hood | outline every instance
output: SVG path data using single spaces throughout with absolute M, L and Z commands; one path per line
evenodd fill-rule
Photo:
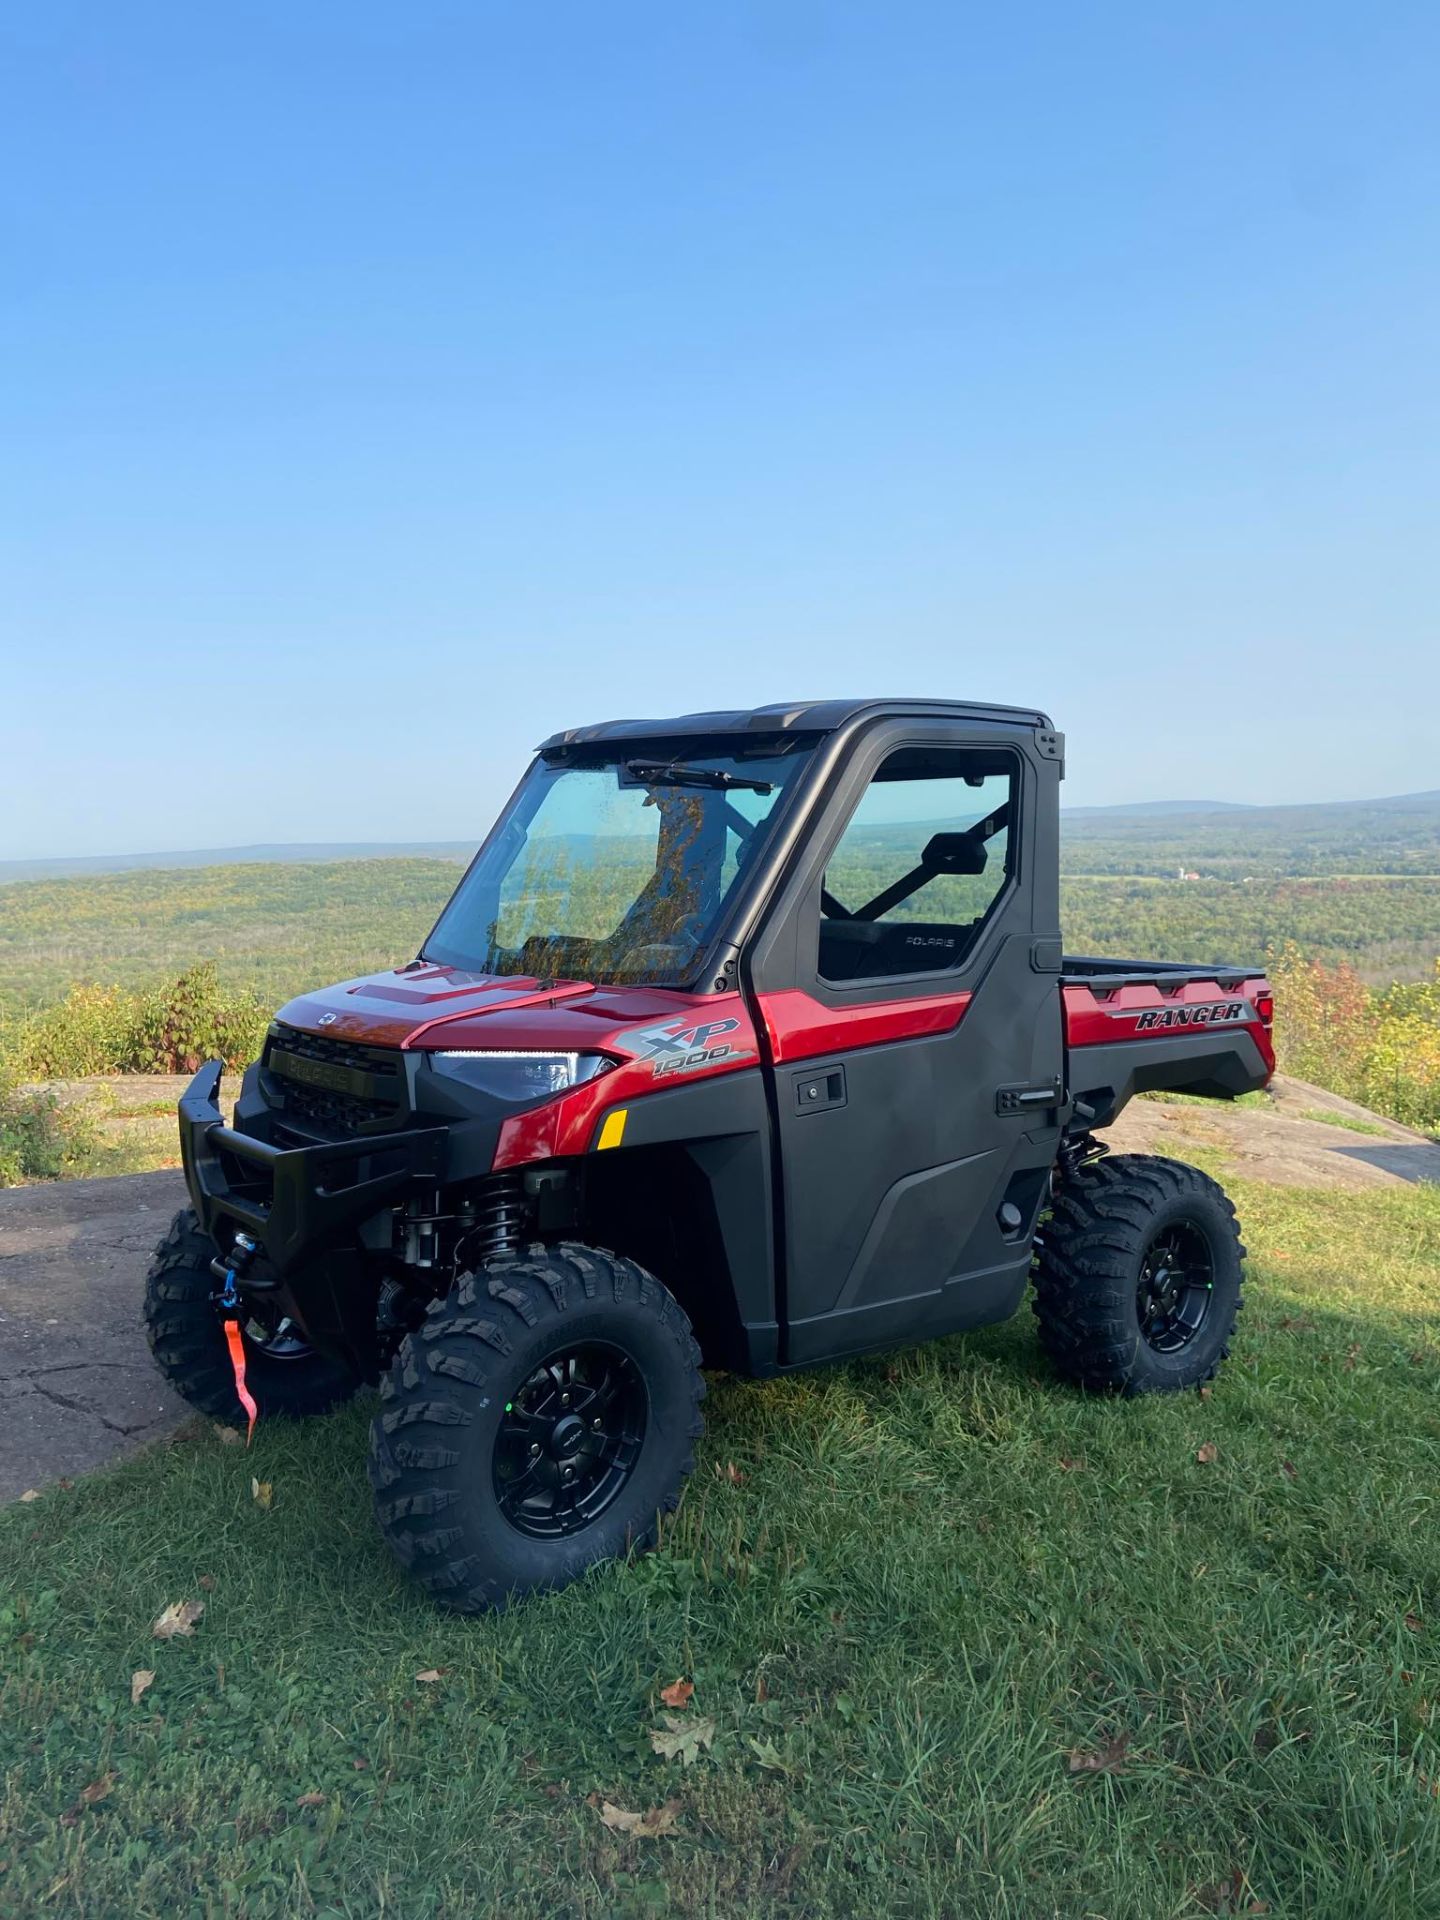
M 340 1040 L 405 1049 L 478 1048 L 551 1048 L 568 1051 L 602 1048 L 607 1034 L 637 1023 L 669 1020 L 711 1000 L 679 991 L 646 986 L 602 987 L 583 981 L 542 981 L 534 977 L 492 976 L 418 961 L 402 968 L 368 975 L 296 997 L 275 1016 L 286 1026 Z

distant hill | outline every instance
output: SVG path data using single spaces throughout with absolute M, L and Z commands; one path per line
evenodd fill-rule
M 1334 874 L 1440 875 L 1440 790 L 1357 801 L 1311 803 L 1290 806 L 1138 812 L 1086 809 L 1061 814 L 1064 865 L 1069 873 L 1172 876 L 1182 869 L 1212 878 L 1309 877 Z
M 1119 820 L 1131 818 L 1252 811 L 1251 807 L 1245 803 L 1214 800 L 1175 800 L 1123 803 L 1097 807 L 1066 808 L 1061 810 L 1066 821 L 1097 820 Z
M 482 824 L 473 841 L 398 843 L 299 843 L 259 844 L 228 848 L 10 861 L 0 861 L 0 883 L 84 876 L 135 871 L 157 871 L 239 864 L 310 863 L 399 858 L 429 858 L 468 863 L 485 831 Z
M 1064 868 L 1073 874 L 1174 876 L 1181 869 L 1214 878 L 1274 877 L 1353 873 L 1440 875 L 1440 790 L 1365 800 L 1264 807 L 1216 800 L 1143 802 L 1061 810 Z M 393 843 L 304 843 L 253 845 L 230 848 L 0 862 L 0 884 L 130 872 L 256 864 L 311 864 L 422 857 L 461 865 L 470 859 L 487 823 L 480 822 L 473 840 Z

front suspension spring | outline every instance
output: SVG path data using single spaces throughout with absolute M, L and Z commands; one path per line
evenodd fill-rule
M 491 1175 L 473 1194 L 474 1224 L 466 1239 L 466 1255 L 478 1262 L 519 1252 L 524 1238 L 528 1212 L 520 1174 L 505 1172 Z

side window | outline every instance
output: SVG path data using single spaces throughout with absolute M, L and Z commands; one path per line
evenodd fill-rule
M 974 749 L 903 748 L 888 756 L 872 779 L 834 851 L 823 881 L 818 963 L 819 976 L 837 983 L 954 969 L 968 957 L 1012 870 L 1018 785 L 1016 760 L 1007 754 Z

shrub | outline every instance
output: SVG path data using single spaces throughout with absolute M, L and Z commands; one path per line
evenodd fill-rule
M 144 995 L 139 1000 L 130 1052 L 133 1062 L 123 1070 L 156 1073 L 193 1073 L 209 1058 L 220 1057 L 232 1066 L 247 1063 L 259 1052 L 268 1019 L 264 1006 L 251 995 L 226 998 L 213 965 L 200 965 Z
M 83 1115 L 64 1109 L 52 1094 L 20 1089 L 7 1079 L 0 1077 L 0 1187 L 10 1187 L 34 1180 L 57 1179 L 80 1168 L 92 1143 L 92 1130 Z
M 1440 1127 L 1440 961 L 1431 980 L 1372 993 L 1347 966 L 1328 967 L 1306 958 L 1292 942 L 1273 957 L 1270 972 L 1275 991 L 1277 1052 L 1282 1070 L 1365 1105 L 1404 1124 L 1422 1128 Z
M 8 1053 L 16 1076 L 37 1080 L 76 1078 L 109 1073 L 193 1073 L 207 1058 L 219 1056 L 232 1066 L 245 1064 L 259 1052 L 267 1020 L 266 1008 L 254 995 L 226 993 L 213 966 L 201 965 L 141 993 L 84 984 L 73 987 L 62 1001 L 27 1019 L 9 1036 Z

